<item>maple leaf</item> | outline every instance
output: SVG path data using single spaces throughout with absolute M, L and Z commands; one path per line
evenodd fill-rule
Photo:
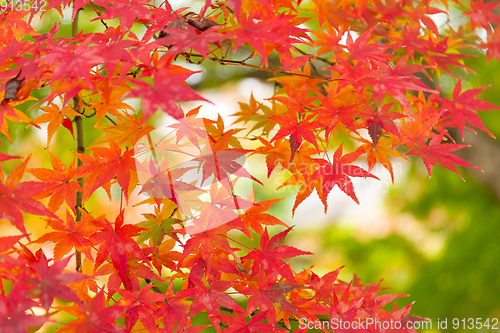
M 257 13 L 253 11 L 248 17 L 244 15 L 240 17 L 239 24 L 240 28 L 230 31 L 234 38 L 234 50 L 238 49 L 244 43 L 248 42 L 262 58 L 262 65 L 267 65 L 267 55 L 273 50 L 268 47 L 266 50 L 265 43 L 286 48 L 291 48 L 292 42 L 297 42 L 293 36 L 304 30 L 290 25 L 292 17 L 282 14 L 276 16 L 276 17 L 259 20 L 256 19 Z M 281 31 L 279 28 L 283 28 Z
M 285 116 L 274 117 L 274 120 L 282 125 L 280 129 L 276 134 L 271 141 L 272 142 L 288 135 L 290 135 L 289 143 L 290 145 L 291 154 L 289 164 L 293 159 L 296 152 L 299 148 L 303 139 L 311 143 L 315 146 L 318 153 L 319 153 L 319 149 L 315 133 L 311 130 L 324 126 L 320 122 L 314 121 L 315 115 L 313 114 L 308 115 L 304 120 L 297 119 L 297 114 L 289 110 Z
M 334 154 L 332 163 L 325 160 L 319 160 L 321 167 L 312 175 L 311 179 L 322 178 L 323 180 L 323 201 L 326 201 L 326 198 L 333 187 L 337 185 L 341 190 L 352 198 L 358 204 L 360 203 L 355 194 L 353 185 L 350 177 L 369 177 L 377 179 L 379 178 L 361 168 L 350 163 L 354 162 L 362 153 L 361 151 L 350 153 L 342 156 L 342 152 L 343 148 L 341 144 Z M 326 210 L 326 204 L 325 206 L 325 212 Z
M 80 303 L 80 300 L 72 289 L 67 285 L 79 282 L 87 278 L 79 273 L 63 273 L 63 271 L 71 258 L 71 256 L 61 260 L 55 261 L 53 265 L 49 266 L 47 259 L 42 251 L 39 261 L 31 265 L 35 272 L 36 272 L 35 277 L 25 279 L 22 281 L 33 286 L 31 292 L 35 297 L 39 297 L 41 305 L 47 310 L 50 308 L 55 297 L 76 303 Z
M 85 180 L 85 200 L 98 188 L 108 183 L 116 177 L 118 183 L 123 190 L 127 201 L 130 193 L 133 188 L 128 188 L 132 178 L 136 180 L 136 166 L 134 156 L 134 150 L 128 149 L 123 153 L 117 143 L 109 137 L 110 148 L 100 147 L 88 147 L 94 154 L 94 159 L 88 155 L 77 153 L 74 154 L 85 164 L 77 168 L 76 173 L 77 177 L 88 176 Z
M 328 304 L 332 304 L 335 294 L 335 290 L 333 286 L 335 281 L 337 280 L 338 275 L 340 271 L 344 266 L 342 266 L 333 271 L 326 274 L 321 278 L 320 278 L 314 273 L 311 274 L 311 283 L 310 288 L 315 292 L 314 297 L 318 302 L 324 301 Z
M 231 135 L 225 135 L 220 139 L 213 143 L 214 139 L 209 136 L 208 138 L 207 153 L 192 159 L 193 162 L 197 162 L 202 171 L 202 176 L 201 183 L 204 184 L 206 180 L 213 176 L 214 177 L 213 181 L 221 183 L 228 191 L 232 192 L 230 183 L 231 175 L 250 179 L 257 182 L 262 185 L 260 181 L 251 175 L 243 166 L 245 155 L 248 151 L 243 149 L 227 148 L 228 144 L 231 139 Z
M 294 216 L 297 207 L 301 203 L 308 197 L 312 194 L 315 188 L 320 199 L 324 205 L 326 211 L 327 205 L 326 196 L 323 196 L 323 178 L 310 179 L 307 183 L 303 177 L 304 176 L 295 175 L 286 180 L 278 189 L 284 186 L 293 185 L 300 185 L 299 191 L 297 193 L 292 210 L 292 216 Z
M 75 39 L 82 39 L 81 43 L 76 45 L 72 43 L 55 43 L 55 39 L 47 39 L 48 52 L 44 56 L 34 60 L 37 63 L 44 63 L 52 66 L 56 65 L 52 73 L 51 82 L 55 82 L 61 79 L 67 78 L 72 79 L 83 77 L 85 83 L 90 87 L 94 86 L 90 78 L 91 68 L 96 65 L 102 62 L 103 58 L 98 55 L 100 51 L 100 46 L 96 45 L 91 46 L 89 45 L 92 41 L 92 36 L 83 39 L 81 34 Z M 75 96 L 83 87 L 80 85 L 73 88 L 68 96 L 65 96 L 66 101 Z
M 236 223 L 244 229 L 247 229 L 240 223 L 240 219 L 235 211 L 248 209 L 251 205 L 251 203 L 241 199 L 228 190 L 224 187 L 215 183 L 211 185 L 209 193 L 211 199 L 207 200 L 199 201 L 199 206 L 197 205 L 192 206 L 191 209 L 195 208 L 194 212 L 190 212 L 188 215 L 193 225 L 184 226 L 184 231 L 189 234 L 192 235 L 203 232 L 210 229 L 216 228 L 225 223 Z M 193 217 L 194 213 L 198 213 L 199 215 Z M 234 188 L 233 182 L 231 186 Z
M 118 144 L 127 143 L 127 146 L 135 146 L 138 141 L 142 138 L 150 133 L 155 128 L 151 126 L 144 126 L 143 114 L 140 114 L 138 117 L 134 114 L 124 113 L 126 114 L 120 114 L 117 119 L 116 125 L 106 126 L 101 126 L 95 125 L 96 128 L 100 129 L 104 132 L 108 134 L 108 136 Z M 108 138 L 103 138 L 103 142 L 104 140 L 108 141 Z M 101 141 L 97 142 L 101 144 Z
M 273 216 L 269 214 L 263 213 L 268 210 L 278 201 L 282 200 L 284 198 L 274 199 L 261 201 L 256 203 L 242 214 L 240 216 L 243 222 L 247 228 L 252 227 L 253 230 L 260 234 L 264 232 L 262 225 L 282 225 L 288 227 L 285 223 Z
M 423 91 L 432 93 L 436 92 L 426 86 L 415 76 L 411 74 L 422 70 L 431 66 L 415 65 L 406 65 L 408 59 L 411 54 L 408 54 L 399 59 L 394 68 L 382 68 L 371 71 L 359 78 L 362 80 L 367 79 L 366 84 L 373 84 L 373 99 L 378 99 L 380 104 L 386 92 L 395 99 L 411 113 L 411 109 L 406 98 L 406 90 Z
M 260 128 L 263 128 L 264 134 L 268 133 L 276 126 L 277 122 L 272 117 L 281 115 L 285 113 L 285 105 L 278 103 L 273 103 L 272 108 L 260 103 L 256 102 L 254 97 L 252 92 L 249 104 L 239 102 L 240 111 L 231 115 L 239 117 L 234 121 L 234 124 L 241 122 L 247 123 L 249 121 L 256 122 L 252 128 L 247 132 L 250 133 Z
M 154 85 L 135 79 L 128 79 L 138 86 L 129 92 L 125 97 L 143 97 L 142 106 L 144 115 L 146 120 L 160 108 L 166 113 L 176 119 L 181 119 L 184 115 L 175 101 L 207 100 L 201 96 L 184 83 L 189 76 L 199 72 L 180 72 L 175 66 L 166 70 L 160 71 L 156 71 L 153 76 L 154 78 Z
M 38 305 L 38 304 L 26 294 L 30 291 L 23 288 L 16 288 L 14 287 L 8 295 L 0 294 L 0 329 L 2 332 L 15 333 L 23 333 L 27 331 L 26 328 L 30 328 L 39 327 L 47 321 L 47 318 L 34 315 L 29 310 Z
M 97 91 L 98 93 L 92 96 L 93 98 L 89 101 L 87 111 L 95 110 L 96 114 L 96 124 L 97 126 L 100 122 L 108 113 L 119 118 L 128 118 L 128 120 L 132 121 L 134 116 L 126 113 L 123 115 L 117 110 L 129 110 L 133 111 L 132 107 L 121 100 L 126 93 L 131 89 L 127 86 L 116 86 L 107 80 L 100 80 L 96 82 Z M 137 132 L 137 125 L 135 133 Z
M 46 183 L 48 188 L 44 191 L 36 196 L 38 198 L 44 198 L 50 196 L 50 198 L 48 206 L 49 210 L 55 213 L 65 200 L 76 215 L 75 192 L 83 192 L 81 187 L 75 179 L 75 160 L 67 167 L 51 152 L 49 150 L 50 157 L 53 170 L 42 168 L 34 168 L 26 170 L 38 179 Z
M 155 280 L 159 281 L 163 280 L 147 265 L 141 262 L 143 261 L 128 255 L 126 265 L 126 275 L 130 278 L 132 287 L 126 290 L 133 291 L 141 290 L 140 279 Z M 102 266 L 96 271 L 95 275 L 109 275 L 107 286 L 109 292 L 107 296 L 109 301 L 113 295 L 113 290 L 118 290 L 123 284 L 122 278 L 112 263 L 107 263 Z M 144 255 L 147 258 L 154 249 L 152 248 L 146 248 L 142 250 Z
M 313 253 L 306 251 L 302 251 L 294 247 L 285 245 L 280 245 L 283 241 L 286 235 L 291 231 L 291 227 L 277 234 L 270 239 L 266 228 L 262 234 L 260 241 L 261 249 L 252 249 L 245 257 L 241 258 L 246 261 L 247 260 L 253 259 L 252 271 L 251 275 L 256 275 L 259 269 L 260 270 L 267 274 L 271 274 L 273 272 L 278 272 L 288 280 L 293 283 L 295 282 L 291 268 L 281 259 L 289 258 L 301 255 L 310 255 Z
M 172 238 L 162 242 L 158 249 L 153 252 L 152 261 L 153 266 L 160 272 L 163 267 L 166 267 L 174 271 L 181 257 L 182 253 L 173 250 L 176 244 L 176 239 Z
M 216 257 L 216 251 L 213 249 L 219 249 L 233 255 L 234 251 L 229 244 L 228 240 L 224 233 L 232 228 L 227 224 L 223 224 L 200 233 L 196 233 L 190 238 L 187 241 L 184 245 L 184 249 L 182 255 L 179 259 L 176 269 L 180 268 L 183 261 L 190 255 L 195 254 L 203 259 L 206 271 L 211 273 L 212 263 Z
M 119 300 L 119 305 L 123 305 L 127 307 L 125 321 L 127 329 L 130 330 L 139 319 L 139 318 L 148 331 L 152 333 L 157 332 L 157 329 L 154 316 L 152 314 L 157 308 L 155 302 L 161 302 L 169 297 L 166 295 L 155 293 L 150 293 L 150 291 L 152 284 L 150 283 L 138 291 L 131 292 L 126 290 L 120 289 L 114 290 L 125 298 Z
M 97 220 L 93 222 L 101 229 L 89 238 L 91 243 L 95 245 L 100 244 L 95 261 L 95 267 L 99 267 L 106 259 L 110 255 L 112 263 L 124 285 L 127 290 L 132 290 L 132 283 L 127 271 L 127 254 L 147 262 L 149 261 L 144 255 L 140 247 L 132 237 L 145 229 L 132 225 L 124 224 L 124 212 L 123 209 L 115 219 L 114 228 L 108 220 L 101 221 Z
M 487 49 L 486 53 L 488 59 L 488 63 L 494 58 L 500 59 L 500 31 L 499 29 L 494 29 L 496 30 L 492 33 L 491 34 L 488 30 L 487 41 L 486 43 L 483 42 L 480 47 L 483 49 Z
M 148 230 L 142 232 L 137 241 L 139 244 L 150 238 L 153 246 L 160 246 L 163 242 L 165 235 L 176 238 L 176 234 L 172 232 L 175 224 L 182 222 L 178 219 L 173 217 L 179 207 L 173 202 L 168 203 L 170 204 L 164 204 L 160 211 L 157 205 L 154 207 L 154 213 L 148 213 L 142 214 L 147 220 L 136 224 L 136 225 L 142 228 L 147 228 Z
M 261 137 L 258 137 L 259 141 L 265 145 L 257 148 L 252 154 L 266 154 L 266 163 L 268 171 L 267 176 L 269 178 L 273 170 L 280 164 L 284 169 L 289 162 L 291 155 L 290 145 L 285 142 L 287 141 L 283 138 L 276 140 L 272 143 Z
M 159 318 L 163 318 L 164 329 L 165 329 L 167 333 L 173 333 L 175 328 L 176 322 L 178 328 L 186 327 L 188 310 L 189 310 L 189 305 L 185 298 L 174 295 L 174 286 L 172 280 L 168 285 L 165 295 L 166 297 L 165 301 L 160 304 L 159 309 L 155 310 L 154 316 Z
M 126 30 L 130 30 L 135 20 L 140 20 L 144 22 L 149 22 L 152 18 L 150 10 L 143 5 L 148 4 L 148 0 L 111 0 L 108 2 L 101 2 L 106 8 L 105 13 L 91 21 L 100 20 L 107 20 L 115 18 L 120 17 L 120 26 Z
M 288 97 L 280 96 L 276 96 L 269 99 L 270 100 L 275 100 L 279 101 L 287 106 L 288 110 L 287 115 L 290 113 L 292 115 L 299 111 L 302 116 L 306 111 L 308 109 L 314 109 L 314 103 L 317 98 L 314 96 L 309 96 L 309 90 L 307 85 L 302 85 L 299 90 L 285 82 L 286 93 Z
M 225 35 L 218 32 L 219 27 L 213 27 L 204 31 L 199 33 L 192 26 L 184 26 L 185 29 L 178 29 L 172 28 L 162 29 L 162 31 L 166 33 L 166 37 L 162 37 L 154 42 L 155 44 L 168 45 L 169 49 L 166 53 L 166 55 L 175 55 L 187 50 L 191 49 L 197 52 L 204 57 L 208 57 L 210 43 L 214 43 L 226 38 Z
M 46 112 L 46 113 L 39 116 L 32 121 L 36 124 L 39 124 L 49 122 L 47 129 L 47 147 L 48 147 L 53 136 L 58 127 L 63 123 L 65 117 L 74 116 L 81 116 L 78 112 L 74 111 L 72 105 L 67 105 L 62 109 L 56 104 L 51 102 L 48 106 L 42 107 L 40 108 Z
M 389 45 L 367 44 L 370 40 L 373 32 L 379 25 L 374 25 L 373 27 L 363 32 L 354 42 L 350 32 L 347 34 L 346 45 L 348 51 L 348 58 L 352 58 L 357 60 L 360 62 L 366 62 L 370 60 L 377 64 L 384 66 L 389 59 L 393 59 L 395 57 L 385 52 L 394 46 Z
M 327 96 L 320 95 L 319 98 L 320 102 L 324 109 L 320 109 L 321 111 L 317 119 L 317 121 L 323 124 L 326 129 L 325 134 L 325 139 L 328 140 L 331 132 L 335 129 L 339 122 L 348 127 L 351 131 L 356 132 L 354 125 L 353 115 L 354 116 L 358 114 L 356 109 L 357 105 L 352 105 L 344 106 L 336 105 L 338 93 L 334 88 L 328 90 Z
M 0 152 L 0 162 L 6 161 L 8 160 L 22 158 L 19 156 L 14 156 L 5 154 Z
M 491 29 L 491 24 L 500 23 L 500 17 L 492 11 L 500 4 L 497 2 L 490 2 L 484 3 L 484 0 L 475 0 L 477 1 L 470 0 L 470 4 L 471 10 L 462 13 L 463 16 L 469 16 L 470 20 L 471 28 L 473 29 L 479 26 L 487 30 Z
M 367 156 L 368 167 L 369 167 L 368 171 L 371 172 L 377 161 L 378 160 L 382 166 L 388 170 L 391 175 L 392 184 L 394 181 L 394 177 L 392 165 L 388 157 L 391 156 L 396 157 L 400 157 L 406 160 L 392 145 L 391 139 L 386 137 L 382 137 L 375 146 L 375 144 L 361 138 L 360 141 L 364 143 L 356 150 L 366 152 Z
M 91 215 L 86 213 L 81 220 L 77 224 L 68 210 L 66 216 L 66 225 L 57 220 L 51 219 L 47 222 L 50 227 L 57 231 L 45 234 L 33 242 L 38 243 L 42 243 L 49 241 L 56 243 L 54 250 L 54 259 L 59 260 L 74 248 L 79 251 L 85 254 L 87 258 L 93 260 L 90 250 L 91 244 L 89 237 L 97 231 L 96 227 L 90 223 Z
M 345 32 L 344 30 L 337 31 L 330 26 L 326 26 L 326 32 L 321 31 L 317 30 L 310 32 L 318 39 L 314 41 L 315 45 L 319 47 L 317 54 L 320 55 L 325 54 L 331 52 L 338 58 L 339 58 L 342 52 L 342 47 L 339 43 L 341 39 Z
M 277 286 L 280 283 L 275 283 L 278 273 L 277 271 L 270 272 L 268 275 L 264 276 L 263 272 L 259 271 L 257 278 L 257 286 L 250 285 L 240 292 L 245 295 L 250 295 L 247 305 L 247 312 L 252 313 L 258 308 L 262 312 L 267 312 L 266 317 L 268 322 L 272 323 L 276 323 L 275 307 L 298 315 L 297 311 L 293 305 L 287 298 L 277 291 Z
M 428 146 L 422 141 L 417 141 L 418 148 L 414 148 L 405 155 L 415 155 L 422 156 L 425 165 L 428 171 L 430 178 L 431 174 L 431 170 L 437 162 L 444 167 L 452 171 L 458 175 L 464 180 L 464 179 L 452 164 L 472 168 L 480 171 L 482 170 L 468 163 L 461 158 L 450 153 L 450 152 L 458 150 L 470 145 L 465 145 L 449 143 L 441 143 L 446 132 L 442 132 L 433 138 L 430 142 Z
M 403 113 L 391 112 L 387 111 L 394 105 L 392 103 L 381 106 L 378 110 L 374 110 L 374 108 L 367 105 L 365 105 L 364 109 L 359 113 L 362 117 L 366 124 L 371 138 L 372 138 L 373 146 L 376 147 L 379 139 L 382 134 L 382 129 L 400 138 L 402 138 L 398 128 L 392 120 L 406 117 Z
M 10 236 L 0 237 L 0 253 L 4 253 L 13 248 L 13 247 L 18 241 L 24 237 L 23 235 L 18 235 L 20 236 Z
M 220 305 L 231 309 L 234 311 L 244 311 L 225 291 L 231 287 L 234 283 L 227 281 L 220 281 L 215 278 L 210 281 L 207 287 L 202 281 L 195 277 L 191 277 L 190 280 L 195 286 L 188 289 L 182 290 L 177 293 L 178 297 L 194 298 L 189 311 L 191 317 L 205 310 L 209 316 L 210 320 L 215 327 L 216 331 L 220 333 Z
M 338 3 L 327 0 L 313 0 L 315 7 L 311 11 L 317 14 L 319 25 L 323 26 L 326 20 L 330 25 L 337 29 L 344 24 L 349 22 L 353 18 L 349 11 L 344 10 L 339 7 Z
M 188 141 L 193 144 L 201 151 L 199 144 L 199 138 L 206 139 L 206 124 L 210 122 L 208 119 L 202 118 L 197 118 L 198 113 L 201 106 L 199 106 L 189 111 L 183 118 L 178 119 L 176 124 L 169 125 L 169 127 L 175 129 L 176 139 L 176 144 L 178 144 L 183 138 L 187 138 Z
M 58 330 L 58 332 L 67 333 L 78 333 L 82 332 L 93 333 L 100 333 L 104 332 L 109 333 L 125 333 L 126 331 L 115 323 L 116 319 L 122 316 L 123 311 L 123 307 L 118 305 L 106 306 L 106 302 L 104 292 L 100 291 L 94 298 L 86 297 L 84 301 L 84 306 L 78 306 L 74 304 L 71 306 L 61 306 L 59 308 L 77 318 Z
M 27 235 L 21 211 L 36 215 L 39 215 L 58 219 L 58 217 L 39 202 L 31 198 L 47 190 L 47 184 L 33 181 L 20 182 L 29 159 L 29 156 L 25 161 L 18 166 L 9 174 L 5 180 L 0 179 L 0 217 L 8 220 L 18 229 L 23 233 Z
M 245 314 L 243 312 L 235 311 L 235 315 L 236 317 L 228 315 L 222 315 L 221 318 L 225 324 L 229 326 L 222 331 L 225 333 L 246 333 L 269 332 L 277 332 L 284 331 L 276 328 L 270 324 L 262 321 L 268 314 L 266 313 L 269 311 L 262 311 L 256 314 L 251 316 L 250 320 L 247 323 Z
M 457 128 L 459 129 L 463 140 L 464 136 L 463 130 L 466 121 L 471 125 L 480 129 L 487 133 L 494 138 L 495 136 L 489 131 L 485 127 L 481 119 L 473 110 L 480 111 L 495 109 L 500 109 L 500 107 L 494 105 L 482 100 L 477 100 L 475 97 L 481 92 L 488 87 L 477 88 L 468 90 L 464 92 L 461 92 L 462 88 L 461 77 L 453 91 L 453 100 L 445 99 L 438 99 L 442 104 L 442 116 L 443 118 L 450 115 Z

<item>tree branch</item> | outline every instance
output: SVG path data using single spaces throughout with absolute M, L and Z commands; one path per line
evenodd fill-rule
M 78 153 L 84 153 L 85 149 L 84 145 L 83 128 L 83 123 L 82 116 L 76 116 L 74 119 L 76 130 L 76 147 Z M 81 210 L 83 198 L 83 192 L 76 192 L 76 198 L 75 207 L 76 213 L 75 222 L 77 223 L 81 221 Z M 77 11 L 71 27 L 71 36 L 74 37 L 78 34 L 78 27 L 79 11 Z M 76 271 L 81 273 L 82 265 L 82 259 L 80 251 L 76 251 Z M 81 107 L 80 100 L 78 96 L 75 96 L 73 105 L 74 109 L 79 113 L 83 113 L 80 111 Z M 83 178 L 78 178 L 78 182 L 83 191 Z M 78 158 L 77 167 L 83 165 L 83 162 Z

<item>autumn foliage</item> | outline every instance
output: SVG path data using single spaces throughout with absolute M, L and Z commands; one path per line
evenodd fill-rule
M 310 268 L 295 272 L 288 259 L 313 254 L 284 244 L 292 228 L 267 212 L 280 198 L 256 202 L 251 188 L 263 185 L 246 165 L 257 154 L 265 157 L 268 177 L 284 170 L 288 179 L 275 187 L 298 186 L 293 211 L 315 191 L 327 211 L 327 197 L 335 186 L 358 203 L 352 177 L 379 179 L 371 171 L 380 162 L 395 180 L 391 160 L 420 155 L 429 173 L 438 164 L 458 174 L 456 166 L 476 168 L 453 153 L 468 146 L 456 143 L 448 130 L 481 130 L 491 135 L 476 112 L 500 108 L 476 97 L 485 87 L 465 90 L 458 73 L 471 70 L 463 62 L 475 52 L 486 52 L 489 61 L 500 56 L 500 36 L 495 27 L 500 21 L 493 2 L 317 0 L 247 0 L 207 1 L 197 13 L 187 8 L 173 9 L 167 1 L 158 6 L 143 0 L 51 0 L 43 7 L 5 9 L 0 15 L 0 131 L 12 145 L 4 144 L 0 158 L 0 221 L 16 227 L 17 233 L 0 237 L 0 332 L 29 332 L 58 323 L 60 332 L 200 332 L 208 326 L 194 326 L 193 317 L 202 313 L 217 332 L 304 332 L 309 329 L 297 327 L 299 319 L 326 322 L 333 320 L 407 322 L 411 304 L 399 309 L 396 303 L 385 307 L 401 295 L 380 294 L 381 284 L 364 284 L 356 277 L 349 283 L 337 279 L 341 267 L 321 277 Z M 221 116 L 201 117 L 199 107 L 185 111 L 178 102 L 206 100 L 202 92 L 192 89 L 185 81 L 196 72 L 182 65 L 186 63 L 201 65 L 211 61 L 221 66 L 240 66 L 267 72 L 276 89 L 267 100 L 257 101 L 252 95 L 234 111 L 235 124 L 227 124 Z M 17 139 L 8 129 L 15 122 L 37 132 L 42 124 L 47 124 L 46 156 L 50 164 L 37 166 L 29 155 L 17 156 Z M 73 35 L 61 35 L 59 22 L 43 35 L 33 27 L 49 13 L 60 15 L 66 7 L 72 8 Z M 120 213 L 112 215 L 99 206 L 87 207 L 102 189 L 109 196 L 98 199 L 119 203 Z M 57 156 L 53 149 L 59 131 L 69 131 L 75 140 L 64 147 L 73 154 Z M 436 82 L 445 73 L 456 79 L 451 99 L 444 97 Z M 78 31 L 79 10 L 94 14 L 90 24 L 95 32 Z M 37 216 L 47 232 L 35 239 L 25 217 Z M 149 118 L 162 111 L 173 120 L 161 129 Z M 260 242 L 252 249 L 235 240 L 237 234 Z M 142 220 L 127 219 L 127 209 L 143 208 Z M 461 21 L 449 18 L 449 7 L 461 12 Z M 244 198 L 237 189 L 241 182 L 251 189 Z M 129 98 L 141 98 L 140 109 L 126 103 Z M 271 235 L 267 226 L 280 226 L 281 232 Z M 84 137 L 93 137 L 93 145 L 84 147 Z M 91 132 L 83 132 L 83 123 L 92 123 Z M 53 244 L 53 252 L 41 250 L 46 244 Z M 434 19 L 438 13 L 443 19 L 440 27 Z M 367 170 L 355 164 L 367 160 Z M 405 326 L 397 331 L 416 332 Z M 386 331 L 372 326 L 370 332 Z M 139 25 L 145 33 L 134 33 Z

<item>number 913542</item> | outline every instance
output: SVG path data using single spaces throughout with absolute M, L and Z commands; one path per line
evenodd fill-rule
M 45 11 L 46 4 L 46 0 L 13 0 L 9 1 L 5 0 L 0 0 L 0 11 L 29 11 L 33 10 L 38 11 Z

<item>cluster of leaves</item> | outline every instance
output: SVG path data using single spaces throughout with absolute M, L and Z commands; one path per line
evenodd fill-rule
M 265 155 L 269 176 L 277 169 L 287 170 L 289 177 L 281 186 L 300 185 L 293 210 L 315 190 L 327 210 L 327 196 L 336 185 L 358 203 L 351 177 L 378 178 L 370 172 L 378 161 L 394 176 L 389 157 L 405 158 L 395 147 L 407 147 L 407 155 L 421 155 L 429 173 L 437 163 L 458 174 L 455 165 L 473 167 L 452 153 L 466 146 L 453 143 L 449 128 L 488 131 L 475 111 L 499 108 L 475 97 L 485 88 L 463 91 L 460 78 L 454 89 L 452 99 L 441 97 L 432 80 L 444 72 L 453 76 L 457 68 L 465 69 L 463 49 L 487 49 L 488 59 L 499 57 L 500 34 L 494 28 L 500 19 L 493 11 L 498 3 L 471 2 L 469 7 L 441 0 L 435 8 L 429 2 L 389 1 L 315 0 L 311 2 L 272 0 L 207 2 L 197 15 L 185 8 L 173 10 L 167 2 L 157 8 L 146 1 L 82 1 L 54 0 L 44 9 L 62 13 L 63 8 L 73 6 L 73 28 L 83 7 L 95 12 L 94 24 L 104 26 L 103 32 L 79 33 L 69 37 L 56 36 L 61 25 L 55 24 L 47 33 L 39 34 L 30 23 L 43 13 L 38 8 L 0 13 L 1 133 L 9 139 L 9 122 L 21 122 L 34 127 L 47 122 L 47 151 L 53 168 L 27 168 L 29 156 L 6 177 L 0 173 L 0 219 L 9 221 L 22 234 L 0 238 L 0 278 L 12 286 L 0 285 L 0 330 L 7 332 L 22 332 L 56 320 L 57 313 L 64 312 L 77 318 L 60 328 L 59 332 L 200 332 L 205 326 L 192 326 L 192 317 L 204 312 L 217 332 L 279 332 L 291 327 L 290 320 L 372 320 L 404 323 L 412 305 L 390 312 L 381 308 L 402 295 L 378 295 L 380 285 L 362 285 L 358 278 L 349 283 L 337 280 L 340 268 L 319 278 L 310 268 L 296 273 L 285 259 L 311 253 L 282 244 L 291 227 L 265 212 L 279 199 L 255 202 L 251 196 L 245 200 L 234 193 L 235 182 L 245 178 L 260 183 L 244 167 L 239 158 L 258 154 Z M 222 117 L 214 120 L 198 117 L 198 107 L 185 114 L 177 102 L 205 99 L 185 83 L 194 72 L 180 65 L 182 58 L 191 63 L 210 61 L 275 73 L 276 93 L 266 101 L 242 103 L 236 123 L 253 123 L 253 128 L 226 129 Z M 150 198 L 136 204 L 144 207 L 144 221 L 131 225 L 123 209 L 117 216 L 98 217 L 99 212 L 89 212 L 85 206 L 97 189 L 103 188 L 112 200 L 111 186 L 119 186 L 127 206 L 134 190 L 139 189 Z M 52 139 L 61 125 L 73 133 L 76 126 L 77 149 L 73 160 L 63 161 L 49 150 Z M 175 119 L 172 140 L 152 140 L 153 127 L 146 122 L 159 109 Z M 429 15 L 446 14 L 448 6 L 457 6 L 469 20 L 454 30 L 449 23 L 439 29 Z M 42 216 L 52 231 L 32 241 L 22 213 Z M 91 147 L 83 147 L 81 122 L 93 120 L 99 141 Z M 231 238 L 230 230 L 238 231 L 250 238 L 260 238 L 260 248 L 246 248 Z M 191 156 L 191 165 L 172 168 L 169 153 L 178 152 Z M 358 143 L 357 151 L 346 153 L 336 139 L 339 134 Z M 42 250 L 29 250 L 48 241 L 54 242 L 53 258 L 48 259 Z M 36 118 L 20 111 L 19 105 L 36 99 L 31 109 L 42 112 Z M 141 113 L 122 101 L 134 97 L 142 98 Z M 182 178 L 195 170 L 201 171 L 200 184 Z M 77 273 L 62 272 L 75 253 Z M 286 229 L 271 238 L 266 226 L 283 225 Z M 368 171 L 352 164 L 365 156 L 368 161 Z M 244 61 L 230 58 L 237 51 L 250 53 Z M 133 32 L 134 24 L 147 27 L 141 38 Z M 33 97 L 44 87 L 50 90 L 42 99 Z M 56 306 L 54 298 L 70 301 L 72 305 Z M 269 64 L 272 57 L 279 57 L 279 70 Z M 482 28 L 488 35 L 483 41 L 475 33 Z M 18 157 L 0 153 L 0 162 Z M 153 156 L 140 160 L 138 156 L 150 150 Z M 238 305 L 230 293 L 246 300 Z M 176 278 L 183 281 L 181 288 L 173 288 Z M 33 180 L 21 181 L 26 172 Z M 141 183 L 141 173 L 149 179 Z M 179 243 L 183 252 L 173 249 Z

